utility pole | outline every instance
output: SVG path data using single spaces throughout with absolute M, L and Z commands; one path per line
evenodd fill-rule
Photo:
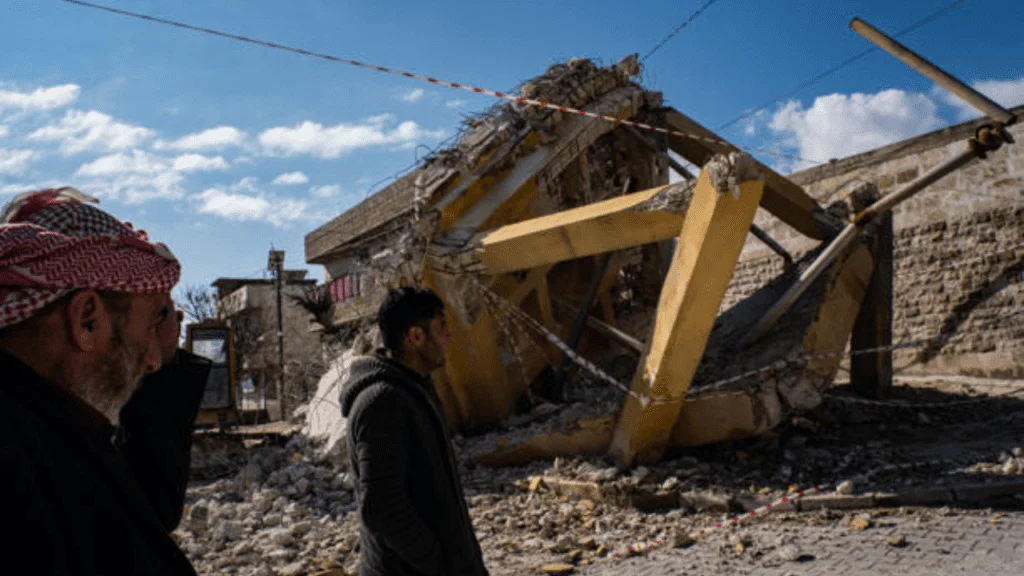
M 281 412 L 282 421 L 286 419 L 287 405 L 285 397 L 284 372 L 283 329 L 282 294 L 284 251 L 277 251 L 272 248 L 269 254 L 268 263 L 268 268 L 274 273 L 276 294 L 277 318 L 278 371 L 277 386 L 277 395 Z

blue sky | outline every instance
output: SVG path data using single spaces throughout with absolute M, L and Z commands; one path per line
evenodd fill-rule
M 169 244 L 184 264 L 182 284 L 207 284 L 219 276 L 260 276 L 271 244 L 286 251 L 289 268 L 304 267 L 303 235 L 363 198 L 371 185 L 416 161 L 417 154 L 455 133 L 464 114 L 492 106 L 491 98 L 90 10 L 56 0 L 3 0 L 0 13 L 0 203 L 20 191 L 48 185 L 72 185 L 101 198 L 104 208 Z M 110 5 L 497 90 L 507 90 L 556 62 L 580 55 L 612 63 L 632 52 L 644 54 L 706 1 L 558 1 L 524 0 L 447 2 L 310 0 L 102 0 Z M 714 129 L 870 45 L 847 26 L 858 15 L 891 34 L 947 4 L 950 0 L 820 2 L 809 0 L 720 0 L 645 62 L 644 83 L 664 92 L 667 103 Z M 817 160 L 845 156 L 963 120 L 972 115 L 914 72 L 878 50 L 837 73 L 723 132 L 732 141 Z M 1006 105 L 1024 104 L 1024 46 L 1014 29 L 1024 18 L 1024 1 L 966 0 L 943 16 L 900 40 Z M 763 158 L 783 171 L 804 167 L 769 156 Z

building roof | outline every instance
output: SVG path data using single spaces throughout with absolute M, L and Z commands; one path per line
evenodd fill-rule
M 237 278 L 223 277 L 215 280 L 211 285 L 217 289 L 219 297 L 225 296 L 244 286 L 251 285 L 274 285 L 275 280 L 270 279 Z M 315 286 L 318 282 L 314 279 L 306 279 L 307 270 L 284 270 L 282 277 L 285 284 L 290 285 L 304 285 Z

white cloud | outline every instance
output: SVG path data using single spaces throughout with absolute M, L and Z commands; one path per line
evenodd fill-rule
M 4 125 L 0 125 L 0 138 L 5 137 L 9 134 L 9 127 Z
M 230 126 L 220 126 L 195 133 L 189 134 L 171 142 L 160 140 L 153 145 L 156 150 L 169 149 L 184 151 L 201 151 L 222 150 L 230 147 L 241 146 L 245 140 L 245 133 L 238 129 Z
M 39 155 L 35 151 L 19 149 L 11 150 L 0 148 L 0 174 L 19 174 Z
M 185 197 L 185 173 L 196 171 L 225 169 L 229 166 L 220 155 L 212 158 L 196 154 L 183 155 L 173 159 L 166 158 L 140 150 L 134 150 L 130 153 L 116 153 L 98 158 L 79 167 L 75 176 L 91 177 L 92 180 L 81 184 L 83 190 L 87 189 L 99 196 L 120 200 L 126 204 L 141 204 L 154 199 L 175 200 Z
M 199 154 L 185 154 L 174 159 L 172 166 L 174 170 L 187 173 L 201 171 L 211 171 L 224 170 L 228 169 L 229 165 L 222 156 L 210 157 Z
M 82 164 L 76 172 L 77 176 L 111 176 L 127 174 L 148 175 L 163 172 L 169 169 L 168 163 L 163 159 L 139 150 L 134 150 L 131 154 L 117 153 L 101 157 L 87 163 Z
M 324 185 L 312 188 L 310 191 L 315 198 L 325 199 L 334 197 L 341 193 L 341 187 L 335 184 L 333 185 Z
M 203 214 L 208 214 L 235 221 L 258 221 L 267 222 L 275 226 L 284 227 L 293 222 L 309 218 L 307 211 L 309 206 L 306 201 L 290 199 L 275 198 L 258 190 L 252 178 L 245 178 L 227 188 L 221 187 L 209 188 L 194 197 L 199 204 L 198 211 Z
M 125 204 L 138 205 L 154 199 L 175 200 L 184 197 L 184 177 L 181 173 L 171 170 L 153 174 L 129 173 L 117 175 L 111 178 L 99 179 L 80 185 L 83 191 L 102 197 L 118 199 Z
M 1009 108 L 1024 104 L 1024 76 L 1014 80 L 997 80 L 993 79 L 973 82 L 971 86 L 1004 107 Z M 964 121 L 979 117 L 981 113 L 956 96 L 943 89 L 936 87 L 932 93 L 938 96 L 947 104 L 958 110 L 957 121 Z
M 43 111 L 58 108 L 72 104 L 78 99 L 81 90 L 79 86 L 74 84 L 65 84 L 44 88 L 39 88 L 31 92 L 21 92 L 0 90 L 0 109 L 15 108 L 24 111 Z
M 393 119 L 390 115 L 382 115 L 369 118 L 360 124 L 341 124 L 326 127 L 318 123 L 307 121 L 292 127 L 277 127 L 266 130 L 259 135 L 259 140 L 266 153 L 271 155 L 288 156 L 304 154 L 326 159 L 333 159 L 356 149 L 377 146 L 399 146 L 409 144 L 414 145 L 423 139 L 435 139 L 443 136 L 445 132 L 425 130 L 413 121 L 400 122 L 394 129 L 388 130 L 386 125 Z
M 82 176 L 112 176 L 128 174 L 139 175 L 150 175 L 173 171 L 183 173 L 202 171 L 224 170 L 228 168 L 228 164 L 221 156 L 209 157 L 197 154 L 188 154 L 177 157 L 171 160 L 140 150 L 133 150 L 131 154 L 117 153 L 101 157 L 80 166 L 75 175 Z
M 425 90 L 421 88 L 416 88 L 402 96 L 402 99 L 407 102 L 414 103 L 419 101 L 425 95 Z
M 147 128 L 118 122 L 109 115 L 96 111 L 69 110 L 58 124 L 52 124 L 39 129 L 28 135 L 27 141 L 60 142 L 60 149 L 66 156 L 91 150 L 110 151 L 133 148 L 151 137 L 155 133 Z
M 781 106 L 772 117 L 768 127 L 781 138 L 784 145 L 795 148 L 801 158 L 820 161 L 843 157 L 879 147 L 941 127 L 944 123 L 938 118 L 936 105 L 927 95 L 890 89 L 874 94 L 855 93 L 848 95 L 838 93 L 817 97 L 811 107 L 805 108 L 799 101 L 791 101 Z M 786 168 L 808 167 L 809 163 L 798 161 Z
M 446 108 L 451 108 L 453 109 L 462 107 L 466 105 L 468 101 L 461 99 L 455 99 L 449 100 L 445 103 Z
M 305 184 L 309 182 L 309 178 L 301 171 L 295 171 L 297 172 L 284 173 L 275 178 L 272 183 L 276 185 L 294 185 Z

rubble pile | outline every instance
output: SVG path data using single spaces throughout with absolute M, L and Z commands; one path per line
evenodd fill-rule
M 893 417 L 891 410 L 876 413 L 840 404 L 793 419 L 761 438 L 676 452 L 657 464 L 621 471 L 603 458 L 562 458 L 515 468 L 492 469 L 474 464 L 473 457 L 487 443 L 487 437 L 453 439 L 470 510 L 492 575 L 539 573 L 543 565 L 564 564 L 573 569 L 639 553 L 629 546 L 664 538 L 671 546 L 691 546 L 691 533 L 806 487 L 839 483 L 837 494 L 858 494 L 1024 478 L 1024 450 L 1016 434 L 1022 402 L 1009 400 L 984 409 L 933 411 L 930 419 Z M 354 574 L 358 558 L 358 524 L 351 476 L 343 465 L 323 454 L 322 442 L 297 433 L 283 446 L 264 445 L 247 451 L 248 461 L 232 477 L 190 487 L 184 520 L 174 536 L 201 573 L 253 575 Z M 530 414 L 515 417 L 508 425 L 523 430 L 577 417 L 573 409 L 541 404 Z M 743 524 L 707 543 L 733 554 L 736 543 L 768 553 L 783 544 L 746 541 Z M 816 514 L 774 513 L 753 522 L 814 522 L 821 519 Z M 942 462 L 864 476 L 866 472 L 926 458 L 939 458 Z

